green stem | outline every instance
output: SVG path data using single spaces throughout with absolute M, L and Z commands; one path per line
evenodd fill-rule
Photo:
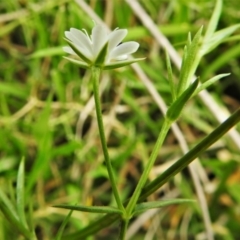
M 145 185 L 148 178 L 150 172 L 156 159 L 160 149 L 163 143 L 168 131 L 170 127 L 172 122 L 165 118 L 164 121 L 163 125 L 159 134 L 157 141 L 155 145 L 152 153 L 145 167 L 142 175 L 130 200 L 126 208 L 126 212 L 128 217 L 131 218 L 132 213 L 140 195 L 142 190 Z
M 121 224 L 121 228 L 120 233 L 119 240 L 125 240 L 125 238 L 126 234 L 129 221 L 129 219 L 125 219 L 127 220 L 122 220 Z
M 125 213 L 125 208 L 124 208 L 119 195 L 114 177 L 113 171 L 111 163 L 108 152 L 106 140 L 104 130 L 102 115 L 100 99 L 99 94 L 99 80 L 101 69 L 99 68 L 93 67 L 91 68 L 92 74 L 93 89 L 95 102 L 97 120 L 98 124 L 99 131 L 102 147 L 103 152 L 107 169 L 109 177 L 113 191 L 114 196 L 119 209 L 124 213 Z

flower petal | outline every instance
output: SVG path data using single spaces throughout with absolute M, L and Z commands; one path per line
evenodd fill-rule
M 65 52 L 73 55 L 77 55 L 76 54 L 72 49 L 71 47 L 65 46 L 64 45 L 63 50 Z
M 123 55 L 134 53 L 138 49 L 139 45 L 137 42 L 128 42 L 124 43 L 116 47 L 110 54 L 110 58 L 113 59 L 117 59 L 117 58 L 122 56 Z
M 95 25 L 93 28 L 90 37 L 84 28 L 82 31 L 74 28 L 70 28 L 70 30 L 65 32 L 66 40 L 70 47 L 63 47 L 63 51 L 64 51 L 70 54 L 79 56 L 81 60 L 77 60 L 73 58 L 65 58 L 83 68 L 91 68 L 93 65 L 102 69 L 110 69 L 122 67 L 138 61 L 143 60 L 144 59 L 133 59 L 127 60 L 129 54 L 134 53 L 138 49 L 139 45 L 137 42 L 128 42 L 120 44 L 124 38 L 127 34 L 127 29 L 116 29 L 109 34 L 107 30 L 104 26 L 99 25 Z
M 106 42 L 107 42 L 108 38 L 107 32 L 106 29 L 99 25 L 96 25 L 92 30 L 92 36 L 93 52 L 93 56 L 96 57 L 98 56 L 98 54 L 103 47 Z
M 127 34 L 127 29 L 117 29 L 115 30 L 109 34 L 109 54 L 120 42 L 121 44 L 121 42 Z
M 115 60 L 121 61 L 124 60 L 128 59 L 128 55 L 126 54 L 124 55 L 122 55 L 115 58 Z
M 73 35 L 75 36 L 78 41 L 78 43 L 87 48 L 89 51 L 90 52 L 92 53 L 92 43 L 90 41 L 89 37 L 87 36 L 81 31 L 77 29 L 73 28 L 71 28 L 70 31 L 72 34 Z
M 72 43 L 79 49 L 81 49 L 81 52 L 84 52 L 84 54 L 87 58 L 92 59 L 93 59 L 93 56 L 91 48 L 89 50 L 89 47 L 85 45 L 84 44 L 85 39 L 84 41 L 83 39 L 85 38 L 80 38 L 79 40 L 77 35 L 76 35 L 71 31 L 72 32 L 66 31 L 65 30 L 65 35 L 67 38 L 67 39 L 71 40 Z M 82 39 L 83 41 L 81 41 Z
M 92 63 L 92 59 L 89 59 L 89 58 L 86 53 L 85 49 L 84 49 L 79 46 L 77 46 L 72 42 L 67 39 L 65 39 L 69 45 L 72 49 L 80 58 L 88 63 Z

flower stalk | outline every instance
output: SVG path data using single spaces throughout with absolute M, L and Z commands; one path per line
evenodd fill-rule
M 95 102 L 96 113 L 98 125 L 100 138 L 101 140 L 102 148 L 108 173 L 114 196 L 118 207 L 123 213 L 125 212 L 125 208 L 124 208 L 118 192 L 116 182 L 115 182 L 113 170 L 109 156 L 105 135 L 103 121 L 102 117 L 101 104 L 99 94 L 99 81 L 101 70 L 101 69 L 96 67 L 92 67 L 91 70 L 91 74 L 92 74 L 91 78 L 93 85 L 94 98 Z
M 113 192 L 118 208 L 121 212 L 122 224 L 120 232 L 120 240 L 124 240 L 126 233 L 128 224 L 131 217 L 132 209 L 135 205 L 131 209 L 127 215 L 126 209 L 123 205 L 117 187 L 114 177 L 114 174 L 107 147 L 102 116 L 101 103 L 99 93 L 99 81 L 101 70 L 108 70 L 123 67 L 142 60 L 145 58 L 134 58 L 128 59 L 128 55 L 132 54 L 138 49 L 139 45 L 138 43 L 133 41 L 122 43 L 123 38 L 127 35 L 127 29 L 115 29 L 112 33 L 108 34 L 105 28 L 99 25 L 94 26 L 90 36 L 84 29 L 83 31 L 73 28 L 65 32 L 65 39 L 69 46 L 64 47 L 63 50 L 71 56 L 69 57 L 64 57 L 69 61 L 83 68 L 91 70 L 91 80 L 93 85 L 93 89 L 97 119 L 102 148 L 109 178 Z M 139 190 L 132 203 L 135 204 L 141 191 Z M 150 168 L 146 174 L 145 179 L 147 178 Z M 144 181 L 141 188 L 144 186 Z

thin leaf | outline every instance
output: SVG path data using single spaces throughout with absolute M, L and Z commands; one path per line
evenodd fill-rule
M 173 103 L 176 99 L 176 85 L 173 80 L 173 75 L 172 71 L 171 62 L 168 54 L 166 51 L 166 62 L 168 74 L 168 78 L 170 86 L 170 87 L 172 98 Z
M 185 89 L 189 86 L 190 82 L 191 79 L 195 71 L 196 66 L 195 62 L 197 58 L 198 51 L 200 47 L 200 42 L 202 34 L 202 30 L 203 28 L 201 27 L 194 37 L 191 43 L 190 35 L 188 38 L 188 42 L 187 47 L 185 50 L 185 54 L 183 63 L 181 67 L 180 74 L 180 78 L 178 87 L 177 92 L 177 96 L 180 96 Z
M 170 199 L 168 200 L 164 200 L 148 202 L 141 203 L 136 205 L 135 209 L 134 210 L 133 215 L 135 215 L 140 214 L 140 213 L 151 209 L 160 208 L 171 205 L 175 204 L 188 203 L 192 203 L 197 201 L 190 199 Z
M 184 73 L 185 75 L 184 68 L 185 64 L 186 66 L 187 56 L 187 46 L 185 46 L 183 50 L 183 55 L 181 65 L 180 72 L 179 81 L 177 89 L 177 95 L 181 95 L 179 94 L 178 93 L 180 88 L 182 88 L 184 87 L 179 85 L 183 85 Z
M 28 56 L 28 59 L 40 58 L 49 57 L 60 55 L 64 54 L 63 53 L 63 51 L 62 47 L 53 47 L 49 48 L 41 49 L 35 52 Z
M 8 214 L 12 215 L 12 217 L 18 220 L 18 216 L 16 211 L 15 208 L 11 202 L 2 190 L 0 188 L 0 205 L 4 204 L 5 208 L 7 208 L 10 213 Z
M 220 74 L 208 80 L 202 84 L 197 88 L 193 94 L 193 96 L 197 95 L 200 92 L 204 89 L 205 89 L 217 81 L 222 78 L 230 75 L 230 73 L 225 73 L 227 74 Z
M 61 225 L 59 229 L 56 237 L 55 240 L 61 240 L 62 238 L 63 232 L 67 224 L 68 223 L 73 211 L 74 210 L 71 210 L 66 217 Z
M 196 79 L 180 96 L 169 108 L 167 111 L 166 116 L 169 120 L 174 121 L 178 118 L 181 113 L 182 110 L 184 106 L 188 100 L 192 95 L 196 89 L 198 85 L 198 79 Z
M 135 58 L 133 59 L 121 61 L 117 61 L 112 63 L 107 64 L 102 68 L 105 70 L 109 70 L 122 67 L 132 64 L 136 62 L 144 60 L 146 58 Z
M 0 209 L 6 218 L 11 224 L 13 229 L 17 229 L 25 238 L 29 240 L 32 239 L 32 235 L 28 230 L 28 229 L 24 227 L 24 226 L 18 218 L 16 218 L 16 216 L 12 214 L 12 212 L 4 203 L 0 201 Z
M 189 50 L 192 43 L 192 41 L 191 32 L 188 33 L 187 44 L 187 50 Z
M 200 50 L 201 56 L 202 56 L 206 54 L 211 51 L 223 42 L 225 38 L 227 38 L 229 36 L 239 28 L 240 28 L 240 24 L 236 24 L 236 25 L 229 27 L 226 28 L 218 31 L 213 34 L 211 38 L 208 38 L 206 42 L 202 45 L 201 52 Z
M 98 213 L 116 213 L 121 214 L 122 212 L 118 209 L 113 207 L 105 206 L 78 206 L 61 204 L 62 205 L 56 205 L 52 207 L 67 209 L 79 211 L 85 212 Z
M 25 218 L 25 213 L 24 208 L 25 210 L 25 203 L 24 199 L 25 193 L 24 185 L 25 171 L 24 165 L 25 163 L 24 158 L 22 158 L 19 166 L 17 178 L 16 194 L 17 200 L 17 210 L 19 218 L 20 222 L 21 221 L 25 228 L 27 228 L 26 217 Z
M 28 219 L 30 219 L 28 225 L 30 231 L 32 232 L 33 236 L 35 236 L 34 222 L 34 218 L 33 214 L 34 216 L 33 209 L 33 204 L 31 200 L 31 198 L 28 205 Z M 35 238 L 37 239 L 36 236 Z
M 77 60 L 72 58 L 66 57 L 62 57 L 73 63 L 81 67 L 82 68 L 86 69 L 90 68 L 90 65 L 89 65 L 84 62 L 80 60 Z
M 217 27 L 222 10 L 222 0 L 216 0 L 216 2 L 214 10 L 208 25 L 204 38 L 204 42 L 208 40 L 213 34 L 215 31 Z

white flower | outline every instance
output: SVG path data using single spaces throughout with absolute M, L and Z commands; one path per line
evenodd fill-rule
M 100 25 L 96 25 L 92 30 L 91 36 L 89 36 L 85 30 L 83 31 L 73 28 L 65 32 L 66 40 L 70 47 L 64 47 L 63 50 L 68 53 L 72 55 L 78 55 L 82 60 L 77 60 L 73 58 L 66 58 L 69 60 L 85 68 L 89 68 L 93 66 L 99 67 L 103 69 L 111 69 L 121 67 L 144 59 L 142 58 L 127 60 L 129 54 L 136 52 L 139 46 L 138 42 L 130 41 L 132 42 L 121 43 L 123 39 L 127 34 L 127 29 L 115 29 L 112 33 L 108 34 L 106 29 Z

